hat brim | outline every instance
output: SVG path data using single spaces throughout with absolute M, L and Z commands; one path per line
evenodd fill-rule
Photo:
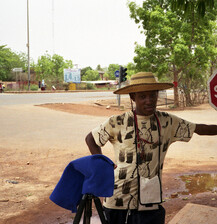
M 174 85 L 171 83 L 149 83 L 145 84 L 139 84 L 129 85 L 121 88 L 113 92 L 115 94 L 127 94 L 137 92 L 149 91 L 162 90 L 168 89 L 173 87 Z

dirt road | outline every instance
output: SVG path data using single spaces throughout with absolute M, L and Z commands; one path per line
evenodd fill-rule
M 64 169 L 70 161 L 89 154 L 89 152 L 84 142 L 84 138 L 89 131 L 107 117 L 115 113 L 119 114 L 123 112 L 113 108 L 108 109 L 104 106 L 100 106 L 85 104 L 79 106 L 75 104 L 61 104 L 57 105 L 47 105 L 43 107 L 26 105 L 14 106 L 3 106 L 0 112 L 1 125 L 2 129 L 0 132 L 0 173 L 1 177 L 0 186 L 0 223 L 21 223 L 26 224 L 43 223 L 69 223 L 72 218 L 73 214 L 69 211 L 63 209 L 50 202 L 49 197 Z M 208 205 L 217 207 L 216 179 L 217 159 L 216 137 L 203 137 L 195 135 L 189 143 L 176 143 L 171 146 L 164 165 L 163 184 L 165 207 L 167 211 L 166 222 L 168 222 L 186 203 L 190 202 Z M 171 113 L 192 121 L 202 123 L 216 123 L 216 111 L 208 105 L 204 105 L 199 107 L 183 111 L 170 111 Z M 208 189 L 201 190 L 199 184 L 197 190 L 192 193 L 186 190 L 186 185 L 190 183 L 194 183 L 194 177 L 187 176 L 187 179 L 182 179 L 180 175 L 189 175 L 199 173 L 200 179 L 206 176 L 205 183 L 209 182 L 213 186 Z M 111 145 L 107 145 L 103 151 L 105 155 L 113 159 L 113 153 Z M 197 179 L 195 183 L 199 183 Z

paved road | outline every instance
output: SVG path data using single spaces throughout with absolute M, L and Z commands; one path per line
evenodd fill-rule
M 113 92 L 111 91 L 105 91 L 101 92 L 77 92 L 57 93 L 44 93 L 38 94 L 40 93 L 16 94 L 4 93 L 0 94 L 0 107 L 4 105 L 20 105 L 22 104 L 27 105 L 31 105 L 49 103 L 71 103 L 76 102 L 91 101 L 89 100 L 94 101 L 98 99 L 107 99 L 111 98 L 116 99 L 117 95 L 113 94 Z M 173 91 L 169 90 L 167 92 L 167 96 L 169 96 L 173 95 Z M 121 98 L 128 97 L 128 95 L 122 95 Z
M 10 149 L 22 148 L 25 149 L 61 149 L 70 150 L 72 146 L 71 142 L 73 142 L 73 148 L 82 148 L 86 147 L 84 140 L 84 138 L 93 127 L 97 124 L 103 121 L 103 117 L 95 117 L 91 119 L 87 116 L 76 115 L 33 106 L 48 103 L 69 103 L 87 101 L 93 101 L 99 99 L 104 99 L 117 97 L 111 92 L 107 91 L 105 92 L 74 92 L 64 93 L 22 94 L 10 94 L 6 93 L 0 94 L 0 120 L 1 126 L 5 128 L 0 133 L 0 142 L 5 143 L 0 145 L 0 150 L 2 147 Z M 90 120 L 93 124 L 88 124 Z
M 104 98 L 106 99 L 110 98 L 114 98 L 116 97 L 112 92 L 108 91 L 104 92 L 78 92 L 58 93 L 46 93 L 40 94 L 36 93 L 22 94 L 16 94 L 4 93 L 0 94 L 0 107 L 4 105 L 18 105 L 22 104 L 29 105 L 39 104 L 48 103 L 69 103 L 87 101 L 100 99 Z
M 40 148 L 49 149 L 55 149 L 62 148 L 69 150 L 72 148 L 71 141 L 74 147 L 85 148 L 84 138 L 88 132 L 98 124 L 104 121 L 105 117 L 85 116 L 60 112 L 47 109 L 47 108 L 36 107 L 33 105 L 54 102 L 75 102 L 91 100 L 107 97 L 116 97 L 110 92 L 90 92 L 88 93 L 63 93 L 45 94 L 16 94 L 10 95 L 4 94 L 0 95 L 0 122 L 2 128 L 0 134 L 0 142 L 3 142 L 0 147 L 9 148 L 29 148 L 36 149 Z M 170 147 L 167 157 L 185 159 L 190 159 L 189 152 L 192 154 L 194 159 L 205 160 L 212 160 L 217 158 L 216 145 L 216 137 L 201 136 L 195 135 L 190 144 L 178 142 Z M 205 123 L 209 124 L 216 123 L 216 111 L 210 107 L 208 110 L 186 111 L 177 111 L 172 113 L 176 115 L 196 123 Z M 189 153 L 183 153 L 183 150 L 187 152 Z

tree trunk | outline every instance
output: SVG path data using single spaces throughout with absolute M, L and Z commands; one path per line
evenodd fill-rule
M 174 103 L 175 107 L 179 107 L 179 100 L 178 85 L 178 72 L 176 71 L 174 71 Z
M 193 104 L 191 98 L 190 92 L 188 90 L 185 94 L 186 102 L 186 106 L 192 106 Z
M 190 85 L 191 81 L 192 80 L 186 80 L 184 91 L 186 100 L 186 106 L 192 106 L 193 105 L 191 97 L 191 83 Z

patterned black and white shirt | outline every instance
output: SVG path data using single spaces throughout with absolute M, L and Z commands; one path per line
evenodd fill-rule
M 109 198 L 105 198 L 104 205 L 105 207 L 115 209 L 138 209 L 138 185 L 136 165 L 136 153 L 135 136 L 134 115 L 132 110 L 121 115 L 113 116 L 109 118 L 99 126 L 92 130 L 92 134 L 95 140 L 96 144 L 102 148 L 109 140 L 113 146 L 115 157 L 115 162 L 118 166 L 115 170 L 115 178 L 114 195 Z M 195 124 L 182 119 L 174 115 L 164 112 L 156 111 L 157 120 L 154 115 L 146 116 L 137 115 L 138 133 L 141 140 L 137 141 L 137 151 L 139 156 L 138 163 L 139 164 L 138 168 L 140 176 L 151 178 L 158 174 L 159 162 L 159 144 L 160 146 L 160 178 L 162 174 L 163 164 L 169 145 L 176 141 L 183 141 L 188 142 L 191 138 L 195 129 Z M 150 207 L 144 207 L 144 210 L 157 209 L 158 205 L 154 205 Z M 159 137 L 158 126 L 160 126 L 160 139 Z

